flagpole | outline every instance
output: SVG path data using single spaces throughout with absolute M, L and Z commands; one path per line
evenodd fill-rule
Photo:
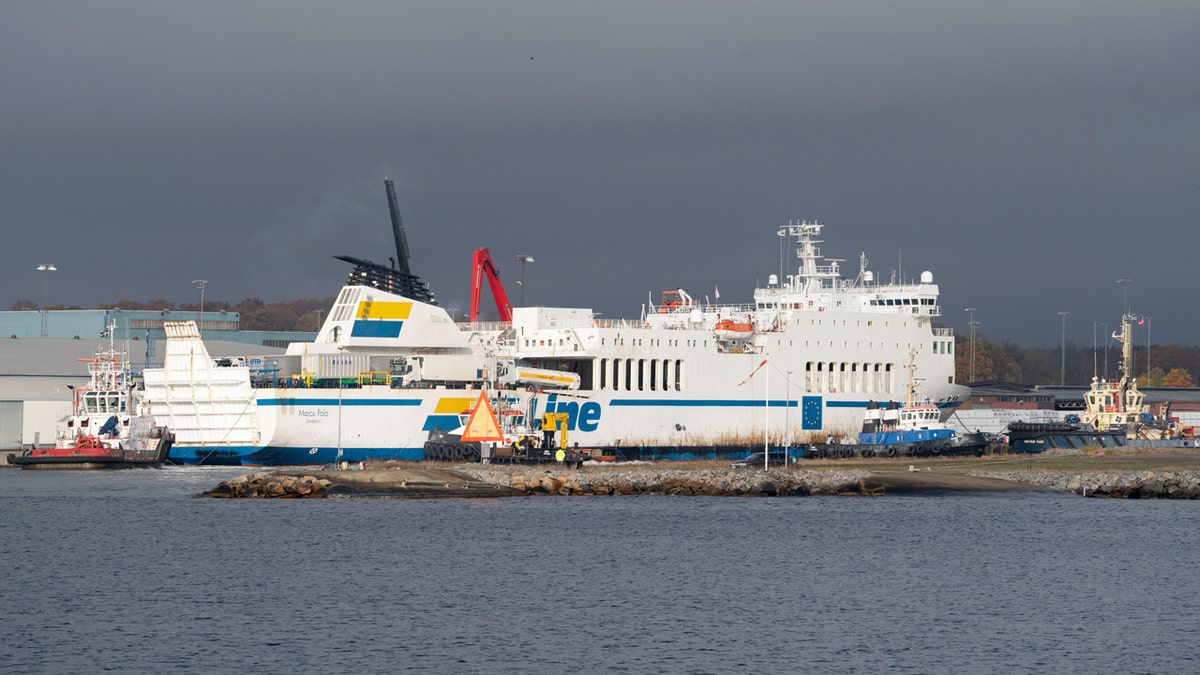
M 766 379 L 765 383 L 766 391 L 764 395 L 764 469 L 767 468 L 769 460 L 768 453 L 769 455 L 769 368 L 768 374 L 764 376 Z M 752 380 L 759 370 L 768 365 L 768 359 L 763 359 L 751 372 L 747 377 L 735 386 L 740 387 Z

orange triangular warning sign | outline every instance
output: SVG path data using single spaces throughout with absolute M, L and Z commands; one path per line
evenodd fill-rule
M 461 438 L 462 442 L 492 441 L 504 442 L 505 438 L 500 430 L 496 415 L 485 392 L 481 391 L 479 398 L 469 418 Z

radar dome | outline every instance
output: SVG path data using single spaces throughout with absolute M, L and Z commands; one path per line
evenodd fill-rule
M 922 271 L 920 278 L 920 282 L 923 284 L 933 284 L 933 275 L 931 271 Z
M 874 277 L 873 271 L 864 271 L 864 281 L 867 283 L 873 283 Z
M 768 276 L 768 286 L 776 286 L 779 282 L 778 277 L 775 273 Z

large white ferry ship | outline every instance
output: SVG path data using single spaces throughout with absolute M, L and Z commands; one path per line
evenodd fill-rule
M 158 420 L 176 433 L 171 459 L 185 463 L 308 464 L 375 459 L 421 459 L 429 433 L 458 428 L 461 416 L 485 390 L 500 413 L 517 412 L 531 421 L 546 413 L 565 413 L 572 442 L 626 459 L 731 457 L 750 448 L 856 435 L 869 400 L 897 400 L 907 384 L 902 371 L 912 352 L 924 396 L 948 416 L 970 393 L 955 381 L 953 332 L 933 325 L 941 313 L 932 273 L 923 271 L 917 283 L 878 283 L 862 255 L 858 271 L 848 278 L 838 262 L 821 256 L 821 223 L 796 221 L 778 231 L 795 245 L 798 270 L 753 291 L 753 304 L 708 304 L 677 288 L 665 294 L 661 304 L 643 306 L 637 318 L 613 320 L 585 308 L 516 307 L 507 322 L 457 324 L 408 269 L 401 229 L 396 230 L 400 269 L 347 257 L 355 266 L 313 343 L 292 344 L 285 355 L 213 362 L 191 322 L 168 323 L 164 368 L 145 370 L 145 396 Z

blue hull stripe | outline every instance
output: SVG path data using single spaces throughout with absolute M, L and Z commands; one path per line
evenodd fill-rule
M 330 464 L 338 461 L 355 462 L 370 460 L 394 460 L 415 461 L 424 459 L 424 447 L 410 448 L 342 448 L 340 455 L 337 448 L 326 447 L 312 448 L 295 448 L 268 446 L 242 460 L 246 464 L 281 465 L 299 465 Z
M 690 399 L 680 400 L 658 399 L 612 399 L 608 405 L 626 407 L 763 407 L 764 402 L 760 400 L 750 400 Z M 824 400 L 824 406 L 830 408 L 867 408 L 869 401 Z M 770 407 L 796 407 L 800 405 L 799 400 L 770 400 Z M 938 402 L 938 408 L 958 408 L 959 402 Z M 813 398 L 807 396 L 803 399 Z
M 305 448 L 272 447 L 257 448 L 250 446 L 226 447 L 175 446 L 168 455 L 170 460 L 184 465 L 207 464 L 246 465 L 316 465 L 333 463 L 339 460 L 338 448 Z M 357 462 L 371 459 L 382 460 L 391 459 L 413 461 L 424 459 L 423 447 L 411 448 L 343 448 L 340 455 L 341 461 Z
M 186 446 L 174 445 L 168 455 L 168 461 L 186 465 L 205 464 L 213 464 L 236 465 L 245 463 L 246 459 L 254 454 L 259 449 L 253 446 Z
M 440 430 L 445 431 L 453 431 L 462 425 L 458 415 L 430 415 L 422 428 L 423 431 L 429 431 L 433 430 L 435 426 Z
M 696 400 L 632 399 L 614 399 L 609 402 L 610 406 L 619 407 L 764 407 L 764 401 L 760 400 Z M 798 407 L 799 403 L 797 400 L 772 400 L 769 407 Z
M 616 407 L 763 407 L 764 402 L 760 400 L 685 399 L 681 400 L 657 399 L 613 399 L 607 404 Z M 295 398 L 266 398 L 258 400 L 258 406 L 304 406 L 327 405 L 337 406 L 340 400 L 336 398 L 305 399 Z M 343 406 L 418 406 L 422 404 L 422 399 L 344 399 L 339 403 Z M 848 401 L 824 400 L 824 406 L 830 408 L 866 408 L 869 401 Z M 788 401 L 778 400 L 770 400 L 770 407 L 798 407 L 801 401 L 793 399 Z M 958 402 L 938 402 L 938 408 L 958 408 Z
M 422 399 L 347 399 L 327 398 L 314 399 L 302 398 L 268 398 L 257 401 L 260 406 L 315 406 L 319 405 L 336 406 L 341 405 L 345 407 L 358 406 L 418 406 L 422 404 Z

